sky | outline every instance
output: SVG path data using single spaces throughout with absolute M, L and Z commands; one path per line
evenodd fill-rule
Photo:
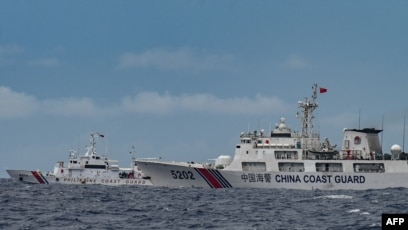
M 404 117 L 408 112 L 407 96 L 408 78 L 408 1 L 355 1 L 246 1 L 242 0 L 202 1 L 195 0 L 111 1 L 98 0 L 78 1 L 18 1 L 0 1 L 0 177 L 8 177 L 4 169 L 52 170 L 56 161 L 67 160 L 70 148 L 84 153 L 91 131 L 105 134 L 98 148 L 99 153 L 118 160 L 122 167 L 130 166 L 130 151 L 134 148 L 136 157 L 160 157 L 164 160 L 205 162 L 220 155 L 233 155 L 240 133 L 263 129 L 268 131 L 285 116 L 287 125 L 295 131 L 301 131 L 300 121 L 296 118 L 297 102 L 311 96 L 313 83 L 328 89 L 327 93 L 318 95 L 319 108 L 315 112 L 315 126 L 322 138 L 328 137 L 333 144 L 341 145 L 343 128 L 383 128 L 382 139 L 384 153 L 394 144 L 404 145 Z

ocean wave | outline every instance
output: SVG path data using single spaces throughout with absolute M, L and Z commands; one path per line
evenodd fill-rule
M 179 188 L 175 189 L 150 187 L 112 187 L 100 185 L 27 185 L 1 180 L 0 189 L 0 229 L 7 229 L 158 229 L 188 229 L 192 228 L 205 229 L 210 228 L 219 229 L 377 229 L 381 224 L 381 214 L 385 212 L 390 213 L 408 213 L 408 206 L 404 201 L 408 189 L 397 189 L 358 191 L 346 191 L 336 194 L 331 191 L 314 191 L 271 189 L 228 189 L 222 190 L 191 188 Z

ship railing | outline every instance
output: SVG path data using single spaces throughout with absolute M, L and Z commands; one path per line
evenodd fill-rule
M 69 163 L 69 168 L 72 169 L 80 169 L 85 167 L 81 164 L 77 164 Z
M 297 147 L 293 144 L 272 144 L 268 143 L 270 144 L 258 144 L 254 147 L 259 148 L 264 148 L 281 149 L 294 149 Z
M 163 159 L 160 157 L 153 157 L 149 158 L 137 158 L 133 160 L 140 161 L 160 161 Z
M 301 159 L 308 160 L 340 160 L 342 159 L 339 154 L 331 155 L 325 154 L 315 155 L 317 154 L 306 155 L 308 154 L 303 154 L 303 158 Z
M 302 133 L 296 132 L 297 133 L 292 133 L 292 137 L 297 138 L 309 138 L 318 139 L 320 138 L 320 134 L 316 133 L 314 133 L 310 135 L 302 135 Z

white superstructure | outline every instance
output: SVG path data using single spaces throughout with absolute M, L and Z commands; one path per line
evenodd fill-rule
M 301 131 L 297 132 L 292 131 L 286 124 L 286 120 L 282 117 L 271 133 L 267 133 L 263 130 L 241 133 L 240 140 L 235 149 L 235 154 L 233 158 L 223 155 L 216 159 L 214 164 L 198 164 L 152 161 L 137 161 L 146 176 L 149 176 L 154 186 L 183 187 L 200 187 L 223 188 L 237 187 L 246 188 L 276 188 L 299 189 L 378 189 L 392 187 L 408 187 L 408 166 L 407 159 L 401 160 L 401 148 L 395 144 L 392 149 L 392 158 L 385 161 L 379 137 L 380 130 L 370 128 L 360 129 L 344 129 L 342 147 L 338 149 L 330 143 L 328 138 L 320 139 L 320 135 L 315 131 L 313 123 L 313 111 L 318 107 L 317 100 L 318 86 L 314 84 L 312 98 L 299 101 L 298 105 L 301 111 L 297 116 L 301 121 Z
M 96 153 L 96 138 L 103 138 L 104 136 L 98 133 L 91 133 L 90 138 L 90 146 L 84 154 L 80 156 L 77 155 L 76 151 L 72 150 L 69 153 L 69 157 L 68 162 L 58 161 L 55 166 L 52 172 L 43 173 L 42 171 L 36 170 L 6 170 L 7 172 L 13 180 L 26 183 L 43 184 L 61 183 L 62 184 L 95 184 L 118 185 L 151 185 L 150 181 L 139 168 L 136 162 L 132 161 L 132 167 L 126 168 L 121 168 L 118 161 L 110 159 L 106 156 L 101 156 Z

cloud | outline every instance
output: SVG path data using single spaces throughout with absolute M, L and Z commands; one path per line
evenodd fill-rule
M 61 65 L 60 60 L 59 62 L 58 58 L 52 57 L 54 58 L 48 58 L 33 60 L 29 62 L 29 64 L 34 66 L 51 67 L 56 67 Z
M 259 94 L 252 98 L 243 97 L 227 98 L 219 98 L 210 94 L 197 94 L 189 95 L 173 96 L 167 93 L 160 95 L 155 92 L 143 92 L 133 97 L 125 97 L 122 101 L 122 107 L 125 111 L 139 113 L 167 114 L 176 112 L 181 110 L 185 111 L 213 113 L 226 114 L 251 115 L 265 113 L 274 113 L 274 112 L 286 110 L 286 107 L 282 101 L 275 97 L 266 97 Z
M 42 103 L 44 110 L 44 112 L 50 114 L 54 115 L 67 116 L 77 116 L 81 117 L 92 116 L 96 115 L 102 110 L 98 108 L 91 99 L 87 98 L 64 98 L 62 99 L 47 100 Z
M 185 95 L 180 98 L 181 104 L 180 102 L 181 107 L 194 111 L 205 111 L 213 113 L 234 114 L 240 114 L 253 115 L 263 113 L 272 113 L 276 110 L 281 111 L 285 109 L 284 103 L 276 97 L 266 97 L 258 94 L 253 98 L 244 97 L 224 98 L 218 98 L 213 95 L 205 94 L 197 94 L 195 95 Z
M 34 97 L 23 93 L 15 92 L 9 88 L 0 86 L 0 118 L 19 118 L 37 114 L 45 114 L 61 116 L 71 116 L 80 117 L 93 116 L 99 114 L 105 115 L 107 113 L 105 109 L 97 107 L 90 98 L 72 98 L 52 99 L 41 101 Z
M 244 97 L 220 98 L 210 94 L 185 94 L 178 96 L 172 95 L 168 93 L 160 94 L 156 92 L 141 92 L 134 96 L 128 96 L 123 98 L 116 104 L 101 106 L 97 104 L 90 98 L 85 97 L 81 98 L 63 98 L 39 100 L 32 96 L 12 91 L 9 87 L 0 87 L 0 105 L 2 109 L 0 112 L 0 118 L 11 118 L 26 117 L 32 115 L 47 115 L 69 117 L 91 117 L 96 116 L 100 117 L 107 116 L 114 116 L 118 114 L 128 113 L 133 114 L 154 114 L 163 115 L 172 114 L 180 112 L 193 112 L 217 114 L 249 115 L 270 114 L 286 111 L 286 106 L 282 101 L 276 97 L 268 97 L 258 94 L 252 98 Z
M 166 94 L 162 96 L 155 92 L 142 92 L 137 95 L 138 96 L 132 97 L 129 96 L 122 99 L 121 107 L 126 111 L 138 113 L 151 113 L 155 114 L 172 112 L 178 104 L 175 98 L 170 95 L 166 93 Z
M 27 95 L 23 93 L 19 93 L 12 91 L 9 87 L 0 87 L 0 118 L 5 118 L 24 117 L 28 116 L 32 114 L 39 109 L 39 103 L 35 97 Z
M 312 66 L 312 65 L 302 58 L 296 55 L 291 55 L 284 61 L 283 66 L 287 68 L 300 69 L 304 69 L 311 68 Z
M 173 71 L 178 70 L 184 70 L 197 71 L 213 69 L 226 69 L 234 58 L 230 55 L 199 54 L 198 54 L 187 48 L 181 48 L 176 50 L 160 49 L 154 49 L 146 51 L 143 53 L 137 54 L 129 52 L 122 55 L 120 58 L 118 67 L 121 69 L 132 68 L 156 68 L 162 70 L 169 70 Z

